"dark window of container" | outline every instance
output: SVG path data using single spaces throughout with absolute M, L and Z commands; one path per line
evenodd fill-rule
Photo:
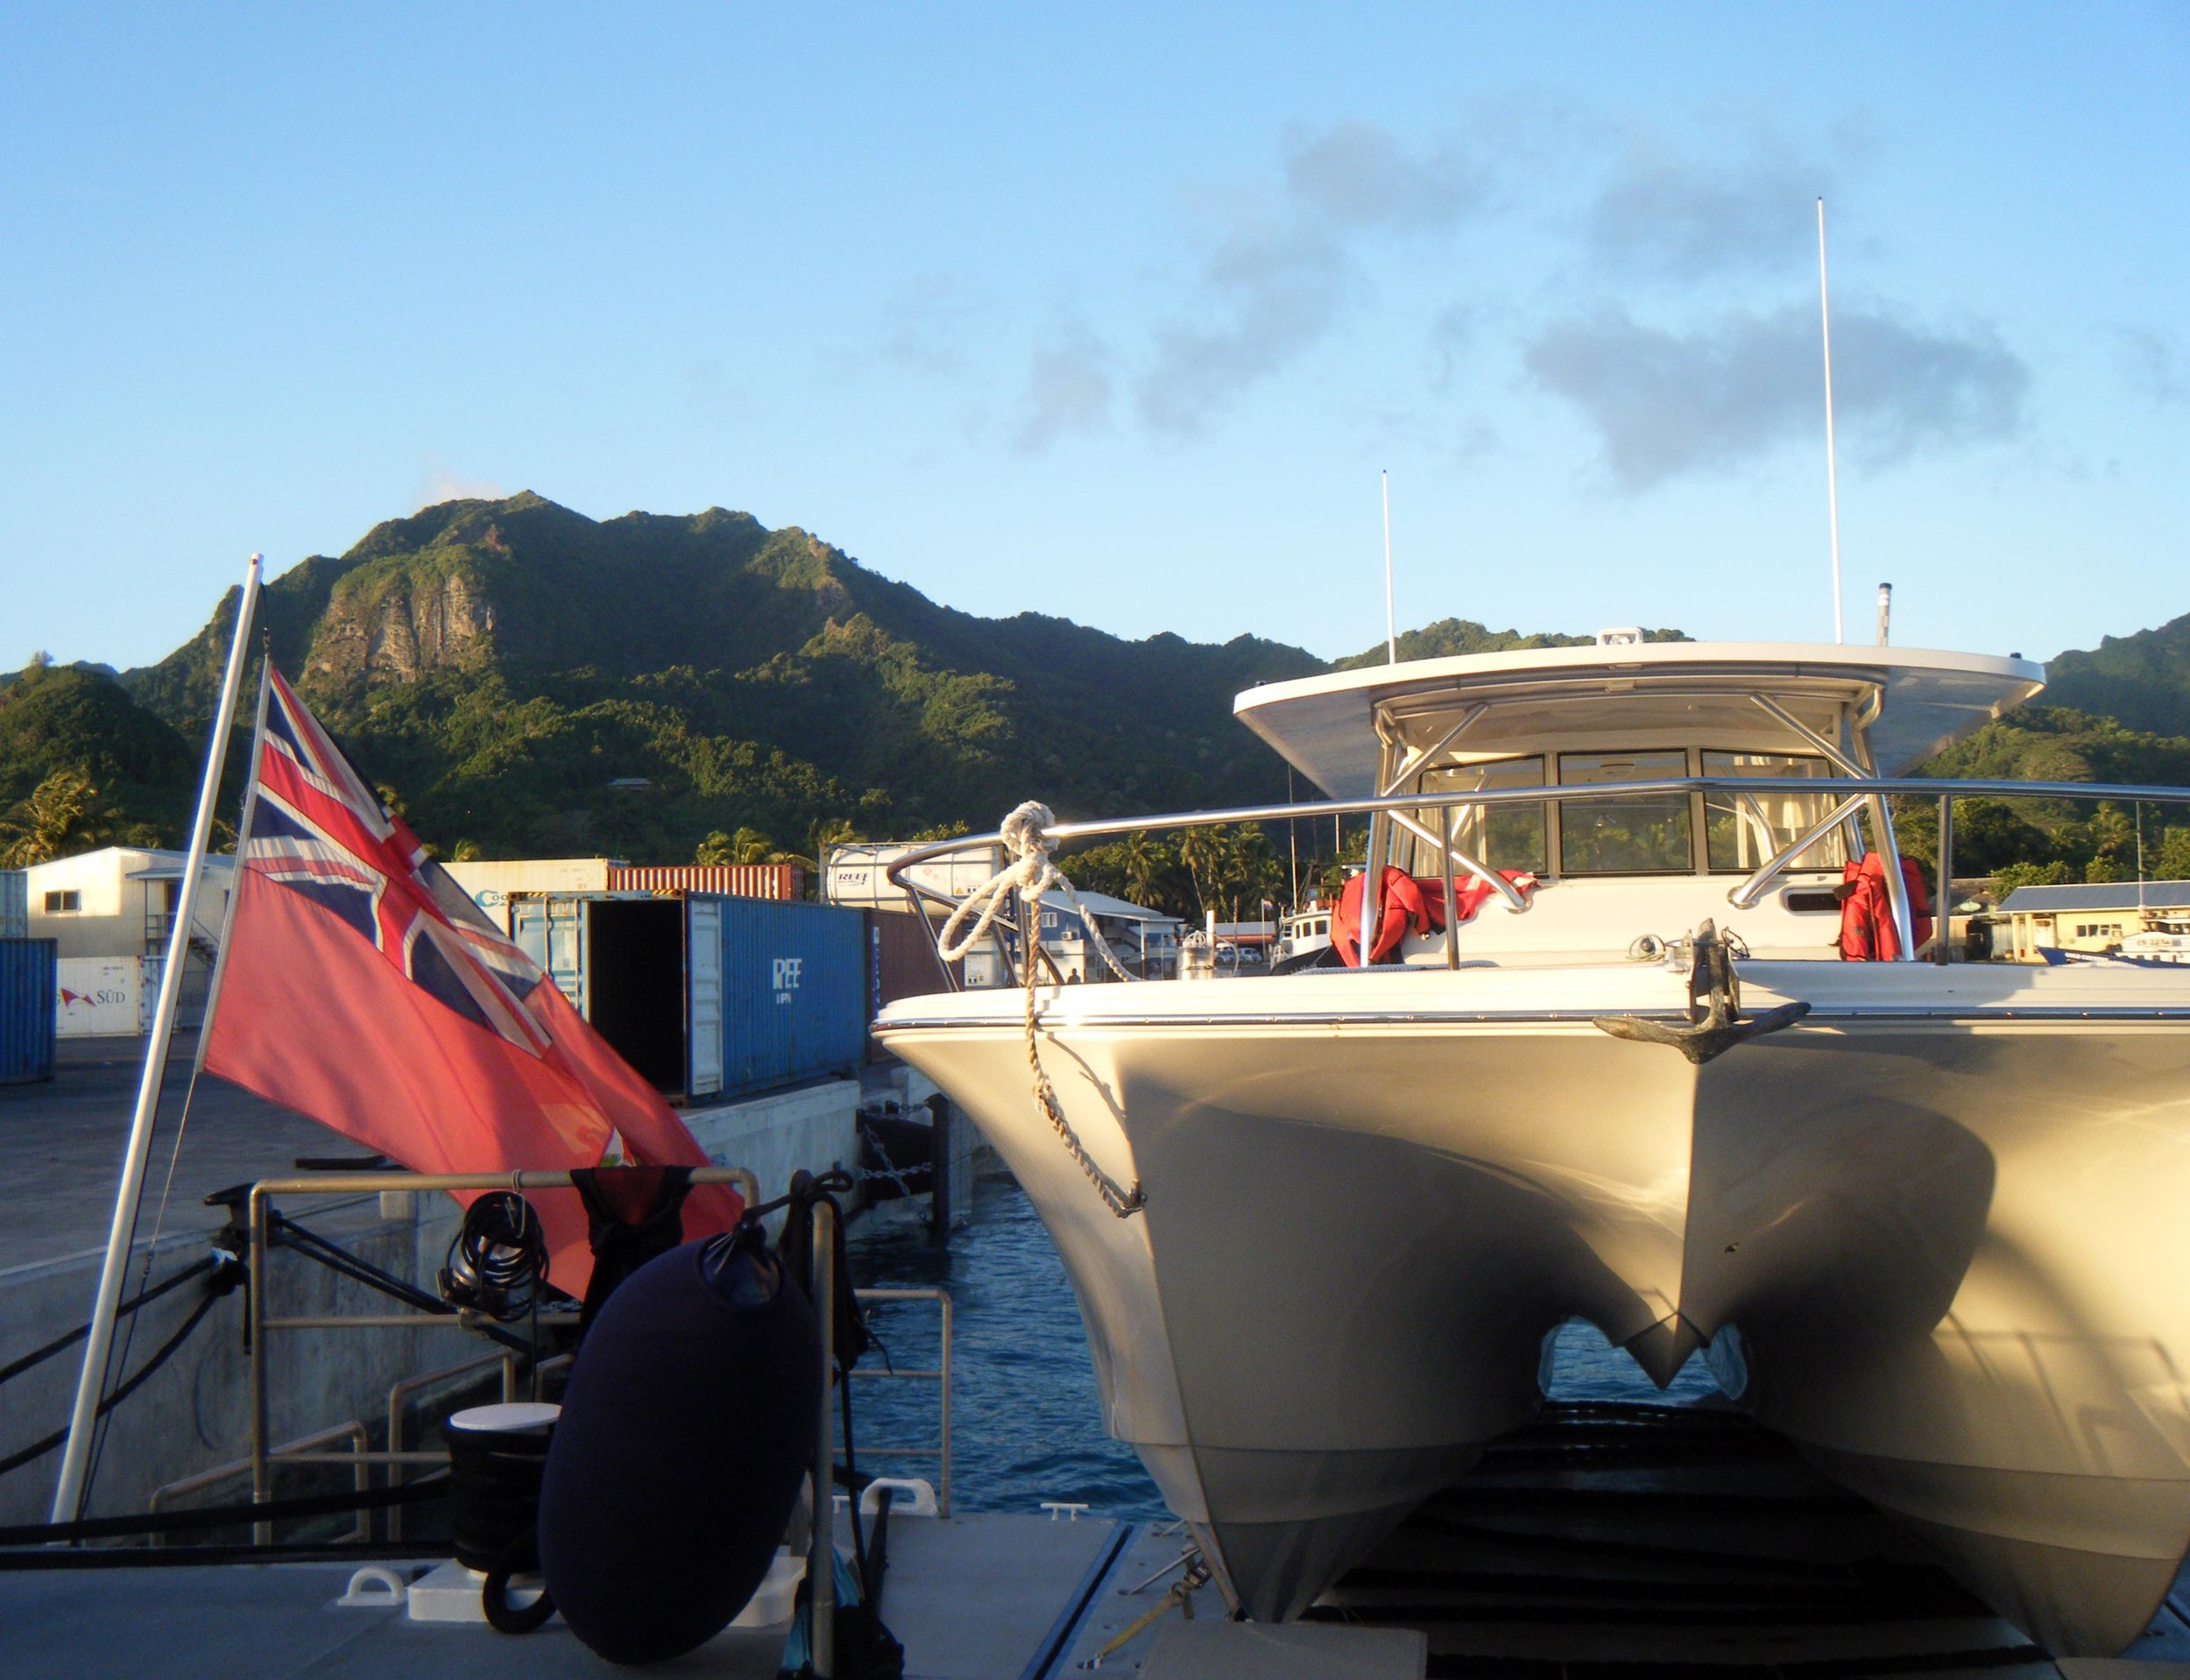
M 78 890 L 47 891 L 44 895 L 45 913 L 49 914 L 81 912 L 81 895 Z

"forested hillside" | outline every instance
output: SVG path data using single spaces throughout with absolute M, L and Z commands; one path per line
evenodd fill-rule
M 271 652 L 360 765 L 435 846 L 491 857 L 613 853 L 640 862 L 812 854 L 831 836 L 901 837 L 957 825 L 986 828 L 1019 799 L 1039 796 L 1070 815 L 1269 801 L 1287 791 L 1282 762 L 1233 719 L 1233 696 L 1252 685 L 1381 661 L 1382 645 L 1329 667 L 1305 650 L 1246 636 L 1216 646 L 1162 635 L 1135 642 L 1039 614 L 987 619 L 938 605 L 796 527 L 771 531 L 741 512 L 591 519 L 527 492 L 502 501 L 453 501 L 377 526 L 344 555 L 310 557 L 266 586 L 259 620 Z M 120 838 L 179 840 L 238 596 L 232 590 L 198 634 L 157 665 L 121 674 L 39 664 L 0 683 L 0 856 Z M 2190 618 L 2055 660 L 2046 702 L 1990 726 L 1928 766 L 1934 773 L 2190 784 Z M 1961 867 L 2059 879 L 2108 878 L 2133 867 L 2137 814 L 2021 802 L 1972 807 L 1959 827 Z M 1205 851 L 1138 847 L 1091 862 L 1107 882 L 1191 906 L 1212 880 L 1271 882 L 1273 864 L 1258 835 L 1215 836 Z M 1517 632 L 1449 618 L 1399 636 L 1402 659 L 1580 644 L 1586 634 Z M 2190 872 L 2190 822 L 2144 812 L 2146 863 Z M 1926 849 L 1929 815 L 1912 804 L 1906 817 L 1911 851 Z
M 159 844 L 180 835 L 188 824 L 198 751 L 166 721 L 136 704 L 109 675 L 87 670 L 53 667 L 41 660 L 0 681 L 0 867 L 15 867 L 102 843 Z
M 1242 688 L 1323 669 L 1305 651 L 1245 637 L 1215 646 L 1164 635 L 1135 643 L 1037 614 L 991 620 L 940 607 L 798 529 L 769 531 L 742 512 L 592 520 L 529 494 L 498 502 L 454 502 L 378 527 L 341 559 L 311 559 L 268 586 L 264 616 L 274 656 L 372 778 L 399 790 L 413 823 L 442 846 L 468 843 L 490 856 L 609 851 L 639 858 L 686 858 L 710 832 L 752 829 L 795 851 L 831 819 L 870 834 L 912 833 L 953 822 L 989 822 L 1032 790 L 1077 813 L 1268 797 L 1284 786 L 1280 761 L 1231 719 L 1231 697 Z M 197 638 L 159 665 L 121 678 L 144 704 L 188 731 L 208 714 L 236 599 L 232 594 Z

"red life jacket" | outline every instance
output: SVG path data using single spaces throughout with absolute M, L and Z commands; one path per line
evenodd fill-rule
M 1375 930 L 1369 957 L 1372 963 L 1382 963 L 1399 945 L 1408 932 L 1422 933 L 1429 930 L 1427 903 L 1420 886 L 1405 871 L 1387 865 L 1378 874 Z M 1334 939 L 1343 963 L 1351 968 L 1360 964 L 1361 904 L 1366 874 L 1358 874 L 1346 881 L 1333 918 Z
M 1422 934 L 1442 932 L 1445 927 L 1444 883 L 1435 878 L 1415 878 L 1394 866 L 1387 866 L 1380 875 L 1376 931 L 1371 951 L 1371 963 L 1381 963 L 1394 952 L 1409 932 Z M 1346 966 L 1360 966 L 1360 915 L 1362 875 L 1347 881 L 1333 918 L 1333 941 Z M 1495 891 L 1487 882 L 1471 874 L 1463 884 L 1456 879 L 1453 893 L 1458 921 L 1468 922 Z M 1525 872 L 1502 870 L 1497 872 L 1526 894 L 1537 886 L 1537 877 Z
M 1898 959 L 1902 949 L 1880 855 L 1869 851 L 1860 862 L 1844 865 L 1844 882 L 1851 886 L 1843 900 L 1839 946 L 1842 960 L 1889 961 Z M 1910 907 L 1912 933 L 1918 947 L 1930 936 L 1932 925 L 1930 903 L 1920 868 L 1905 858 L 1900 864 Z

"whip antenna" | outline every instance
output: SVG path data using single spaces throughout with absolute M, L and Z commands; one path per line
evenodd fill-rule
M 1836 644 L 1844 642 L 1838 519 L 1828 301 L 1827 294 L 1824 201 L 1821 196 L 1817 201 L 1818 240 L 1820 286 L 1820 314 L 1823 351 L 1826 430 L 1834 638 Z
M 1388 662 L 1396 664 L 1396 653 L 1393 600 L 1388 469 L 1380 469 L 1382 507 L 1384 557 L 1384 589 L 1387 624 Z

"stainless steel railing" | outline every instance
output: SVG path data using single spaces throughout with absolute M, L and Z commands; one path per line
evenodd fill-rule
M 939 1358 L 936 1368 L 855 1369 L 847 1373 L 850 1377 L 871 1380 L 934 1380 L 939 1385 L 939 1424 L 937 1446 L 931 1448 L 859 1446 L 860 1456 L 871 1458 L 929 1459 L 937 1463 L 937 1511 L 946 1518 L 951 1512 L 950 1428 L 953 1326 L 953 1303 L 948 1291 L 933 1288 L 880 1288 L 855 1289 L 856 1298 L 863 1303 L 931 1300 L 939 1307 Z
M 416 1175 L 400 1172 L 334 1174 L 258 1181 L 248 1198 L 250 1450 L 247 1458 L 170 1485 L 153 1494 L 153 1503 L 249 1472 L 254 1503 L 265 1502 L 273 1468 L 336 1463 L 352 1467 L 359 1493 L 368 1489 L 371 1465 L 387 1465 L 392 1486 L 402 1465 L 446 1463 L 446 1453 L 403 1449 L 402 1401 L 421 1388 L 501 1366 L 505 1396 L 514 1391 L 513 1355 L 503 1349 L 402 1380 L 390 1391 L 388 1448 L 368 1451 L 364 1426 L 355 1422 L 269 1448 L 265 1347 L 269 1332 L 336 1329 L 480 1328 L 491 1321 L 471 1311 L 272 1315 L 265 1308 L 266 1260 L 270 1245 L 272 1196 L 352 1196 L 380 1192 L 568 1188 L 572 1175 L 561 1170 L 479 1175 Z M 815 1461 L 810 1471 L 814 1521 L 808 1574 L 812 1584 L 811 1658 L 817 1676 L 833 1674 L 833 1525 L 830 1522 L 836 1436 L 833 1349 L 835 1208 L 823 1200 L 811 1209 L 816 1304 L 822 1367 Z M 937 1381 L 939 1387 L 939 1438 L 936 1448 L 865 1448 L 871 1458 L 932 1458 L 938 1464 L 938 1514 L 948 1516 L 951 1500 L 950 1414 L 953 1309 L 948 1292 L 935 1288 L 875 1288 L 856 1292 L 863 1302 L 933 1300 L 940 1312 L 940 1354 L 936 1368 L 851 1372 L 858 1378 Z M 694 1184 L 734 1183 L 752 1206 L 760 1199 L 757 1178 L 747 1169 L 706 1168 L 691 1173 Z M 538 1313 L 543 1324 L 574 1324 L 580 1316 L 572 1310 Z M 260 1544 L 271 1542 L 271 1525 L 260 1522 L 253 1530 Z M 351 1442 L 349 1452 L 317 1451 L 339 1438 Z
M 370 1490 L 370 1467 L 376 1457 L 368 1451 L 368 1436 L 363 1422 L 351 1419 L 271 1449 L 265 1456 L 269 1464 L 277 1466 L 341 1465 L 353 1467 L 353 1491 L 363 1495 Z M 249 1457 L 221 1465 L 157 1487 L 149 1497 L 148 1512 L 157 1515 L 170 1499 L 212 1487 L 254 1471 L 253 1460 Z M 370 1514 L 360 1509 L 355 1527 L 341 1539 L 347 1541 L 368 1541 L 371 1538 Z M 316 1451 L 340 1440 L 352 1443 L 350 1451 L 332 1453 Z M 165 1545 L 165 1535 L 155 1532 L 151 1542 L 155 1546 Z
M 569 1170 L 519 1170 L 507 1173 L 421 1175 L 394 1171 L 322 1174 L 258 1181 L 251 1186 L 247 1204 L 247 1313 L 249 1394 L 248 1458 L 253 1502 L 268 1500 L 271 1461 L 266 1351 L 270 1333 L 332 1330 L 482 1329 L 493 1321 L 469 1309 L 442 1315 L 419 1309 L 398 1312 L 270 1315 L 266 1307 L 267 1258 L 271 1245 L 272 1196 L 338 1196 L 394 1191 L 523 1190 L 571 1187 Z M 279 1455 L 284 1464 L 340 1463 L 395 1465 L 446 1463 L 445 1453 L 402 1451 L 392 1435 L 386 1451 L 335 1454 L 284 1449 Z M 747 1168 L 710 1167 L 692 1170 L 692 1183 L 737 1185 L 750 1206 L 760 1200 L 758 1181 Z M 576 1310 L 539 1312 L 534 1322 L 548 1325 L 576 1324 Z M 271 1524 L 258 1523 L 253 1530 L 258 1544 L 271 1543 Z
M 1902 924 L 1902 960 L 1917 961 L 1887 798 L 1909 796 L 1939 801 L 1939 897 L 1944 901 L 1951 879 L 1953 800 L 1964 798 L 2051 799 L 2088 802 L 2190 804 L 2190 787 L 2098 783 L 1850 775 L 1826 778 L 1697 776 L 1569 786 L 1393 794 L 1357 799 L 1285 802 L 1053 823 L 1044 833 L 1057 842 L 1117 836 L 1140 831 L 1359 815 L 1390 820 L 1435 845 L 1441 842 L 1412 815 L 1431 810 L 1455 814 L 1503 807 L 1719 792 L 1753 798 L 1765 790 L 1839 797 L 1833 814 L 1728 893 L 1729 902 L 1746 908 L 1805 851 L 1863 806 L 1870 809 L 1897 920 Z M 942 956 L 929 905 L 954 910 L 959 900 L 908 877 L 909 871 L 954 853 L 1002 845 L 1000 832 L 958 836 L 908 851 L 894 860 L 885 872 L 926 929 L 947 990 L 961 989 Z M 1446 817 L 1442 848 L 1456 866 L 1488 881 L 1517 913 L 1528 907 L 1501 878 L 1451 844 L 1452 817 Z M 1040 949 L 1039 935 L 1027 927 L 1022 908 L 1015 904 L 996 918 L 1014 939 Z M 1946 940 L 1935 941 L 1934 961 L 1949 961 Z M 1828 755 L 1839 768 L 1854 763 L 1836 749 Z M 1364 918 L 1364 944 L 1374 927 L 1374 907 Z

